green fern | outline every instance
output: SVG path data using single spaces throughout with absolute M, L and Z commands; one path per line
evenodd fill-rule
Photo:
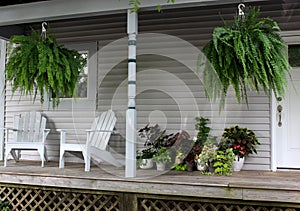
M 273 20 L 269 18 L 265 18 L 259 19 L 260 10 L 256 8 L 251 8 L 246 16 L 240 20 L 237 15 L 231 27 L 226 22 L 224 27 L 218 27 L 214 29 L 213 35 L 213 39 L 204 46 L 203 51 L 211 65 L 207 65 L 204 69 L 204 84 L 206 89 L 207 97 L 211 99 L 222 98 L 221 102 L 225 103 L 225 98 L 230 84 L 235 91 L 236 97 L 239 103 L 244 99 L 248 104 L 247 94 L 247 90 L 254 90 L 258 92 L 262 89 L 269 97 L 273 91 L 275 96 L 283 96 L 287 88 L 287 82 L 286 75 L 289 74 L 290 67 L 287 55 L 287 46 L 276 31 L 280 30 L 278 24 Z M 207 80 L 207 75 L 213 75 L 217 75 L 218 78 Z M 222 87 L 216 82 L 219 79 Z M 209 73 L 213 70 L 213 74 Z
M 13 93 L 18 90 L 25 95 L 34 95 L 34 101 L 38 92 L 41 96 L 41 103 L 43 103 L 45 91 L 52 91 L 52 96 L 53 108 L 57 107 L 60 101 L 59 96 L 66 95 L 71 97 L 77 95 L 73 95 L 78 79 L 79 71 L 82 70 L 86 63 L 86 59 L 81 56 L 77 51 L 67 49 L 57 44 L 55 38 L 49 34 L 45 40 L 42 40 L 41 36 L 35 31 L 33 29 L 31 35 L 27 36 L 14 36 L 10 39 L 10 43 L 8 47 L 9 51 L 9 59 L 6 68 L 6 79 L 11 82 L 12 90 Z

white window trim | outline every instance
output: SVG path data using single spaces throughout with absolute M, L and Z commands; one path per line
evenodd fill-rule
M 97 82 L 97 42 L 89 42 L 87 43 L 77 43 L 64 45 L 64 47 L 71 49 L 73 49 L 79 51 L 88 51 L 88 77 L 87 98 L 60 98 L 60 102 L 57 108 L 54 109 L 61 110 L 79 109 L 91 110 L 95 110 L 96 108 L 96 104 Z M 45 95 L 45 100 L 43 104 L 43 109 L 46 110 L 50 110 L 54 108 L 52 108 L 52 104 L 51 100 L 49 103 L 49 97 L 48 93 L 46 97 Z
M 1 39 L 0 40 L 0 91 L 1 89 L 0 98 L 0 128 L 4 128 L 5 124 L 4 126 L 5 107 L 4 105 L 5 103 L 5 92 L 4 90 L 6 81 L 5 80 L 5 70 L 6 52 L 6 41 Z M 0 160 L 3 160 L 4 156 L 4 130 L 0 130 Z

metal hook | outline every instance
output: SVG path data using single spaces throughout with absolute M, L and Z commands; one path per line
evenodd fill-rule
M 48 23 L 44 22 L 42 24 L 42 31 L 41 36 L 43 41 L 45 41 L 46 37 L 46 32 L 47 32 L 46 28 L 47 24 Z
M 238 7 L 239 16 L 243 16 L 246 14 L 244 13 L 245 5 L 242 3 L 241 2 L 238 6 Z
M 47 24 L 48 23 L 44 22 L 42 24 L 42 32 L 46 32 L 46 28 Z

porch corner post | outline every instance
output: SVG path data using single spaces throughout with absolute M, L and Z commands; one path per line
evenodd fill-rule
M 127 15 L 127 22 L 128 44 L 128 109 L 126 113 L 126 156 L 125 177 L 129 178 L 130 177 L 136 177 L 136 119 L 137 117 L 135 105 L 136 105 L 135 101 L 136 93 L 136 46 L 137 24 L 137 13 L 132 12 L 128 8 Z
M 0 40 L 0 128 L 5 128 L 4 127 L 4 117 L 5 113 L 4 109 L 5 99 L 5 90 L 4 92 L 5 84 L 5 70 L 6 52 L 6 41 L 1 39 Z M 4 160 L 4 130 L 2 129 L 0 131 L 0 160 Z

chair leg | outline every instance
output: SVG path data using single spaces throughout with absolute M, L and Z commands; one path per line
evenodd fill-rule
M 84 157 L 85 165 L 85 171 L 88 172 L 90 171 L 90 164 L 91 162 L 89 153 L 85 152 L 87 151 L 82 151 L 83 157 Z
M 59 168 L 64 168 L 64 161 L 65 163 L 64 158 L 64 150 L 60 150 L 60 155 L 59 164 Z
M 44 167 L 44 161 L 45 159 L 44 158 L 45 154 L 44 156 L 45 150 L 44 146 L 42 146 L 38 148 L 38 151 L 40 155 L 41 161 L 41 167 Z
M 7 163 L 8 157 L 11 151 L 11 149 L 10 148 L 6 148 L 5 152 L 4 163 L 4 167 L 7 167 Z
M 17 150 L 17 152 L 16 154 L 16 150 L 12 149 L 11 150 L 11 154 L 15 161 L 18 162 L 21 156 L 20 157 L 21 153 L 21 150 Z
M 44 157 L 46 162 L 48 162 L 48 157 L 46 147 L 44 145 Z

